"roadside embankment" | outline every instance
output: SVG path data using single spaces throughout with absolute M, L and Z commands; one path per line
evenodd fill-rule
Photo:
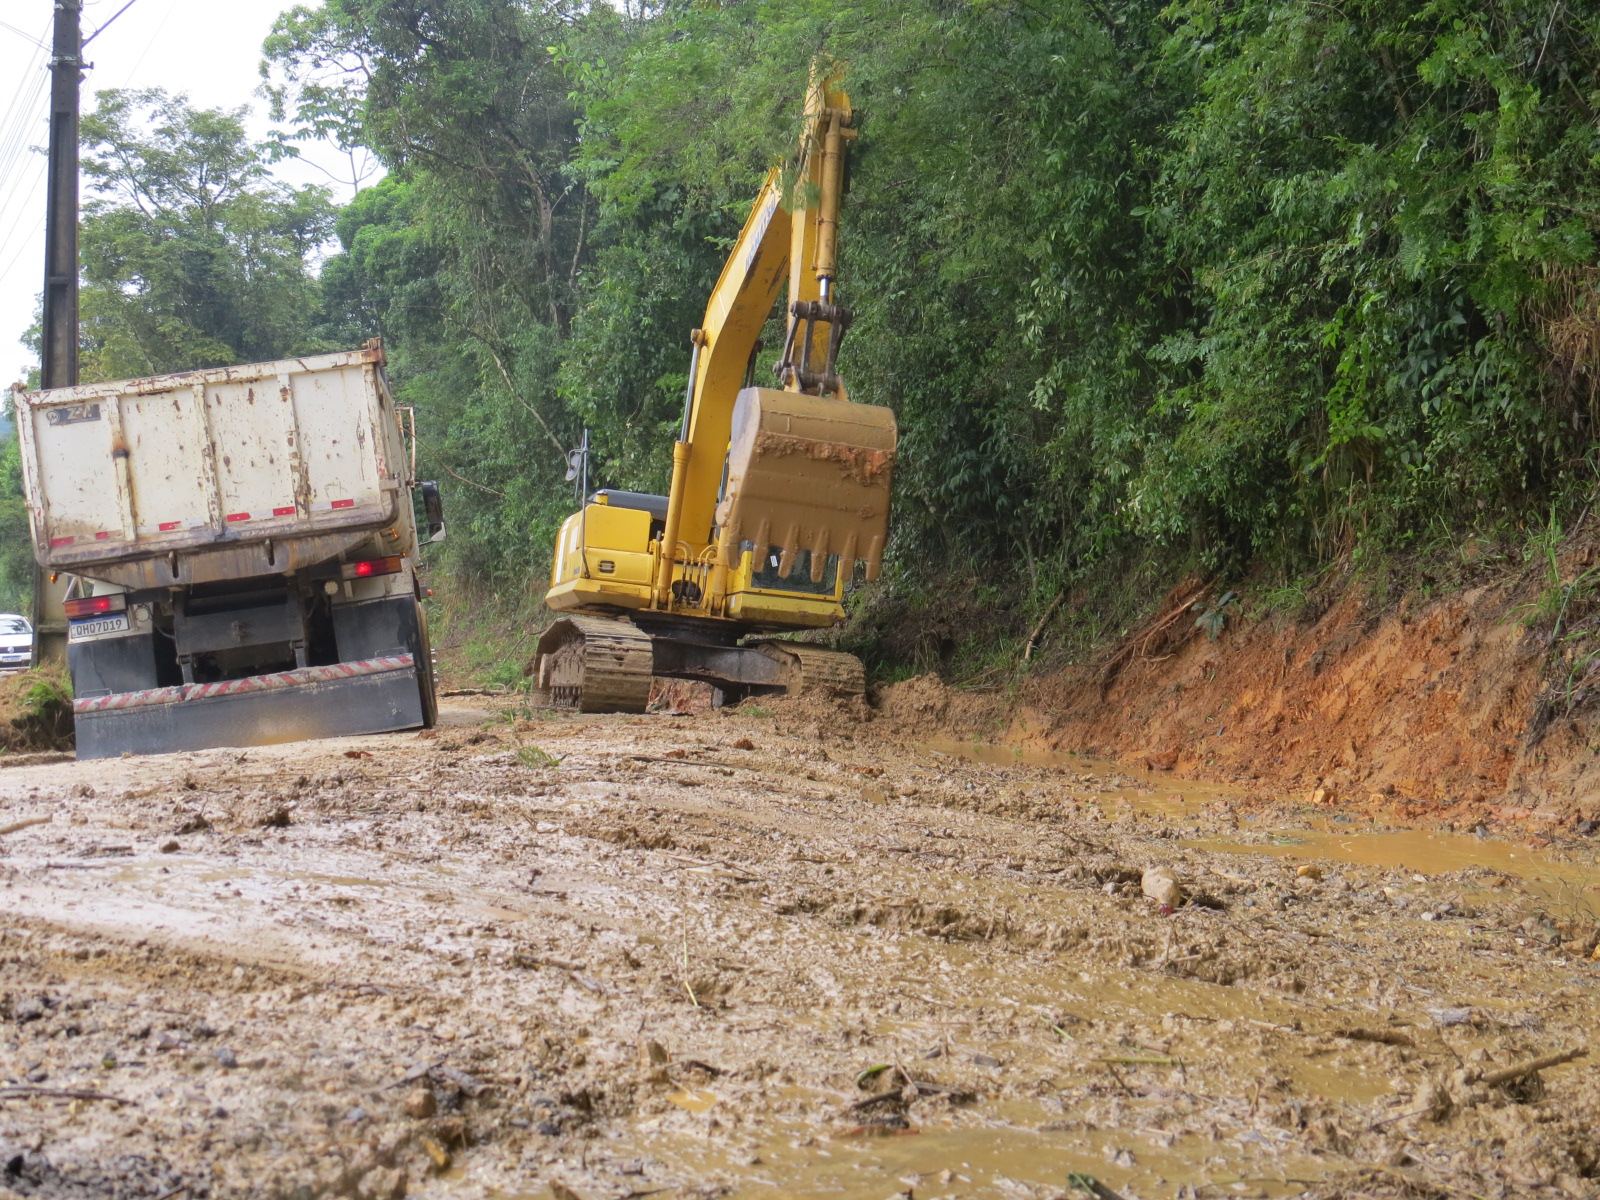
M 1153 617 L 1096 660 L 1025 682 L 1014 694 L 961 692 L 928 675 L 882 688 L 876 697 L 881 717 L 904 736 L 959 736 L 1141 762 L 1183 777 L 1241 782 L 1272 791 L 1294 790 L 1322 804 L 1399 811 L 1406 819 L 1573 824 L 1600 819 L 1600 745 L 1593 730 L 1600 658 L 1581 638 L 1564 641 L 1525 620 L 1529 607 L 1526 587 L 1506 581 L 1431 600 L 1410 599 L 1381 610 L 1371 598 L 1349 592 L 1318 613 L 1230 620 L 1213 640 L 1197 624 L 1188 592 L 1176 588 Z

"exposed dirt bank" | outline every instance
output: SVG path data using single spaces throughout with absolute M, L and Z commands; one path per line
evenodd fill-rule
M 1313 620 L 1232 619 L 1214 642 L 1199 630 L 1179 588 L 1155 618 L 1099 662 L 1028 682 L 1014 698 L 951 691 L 929 676 L 885 688 L 879 698 L 885 721 L 909 736 L 985 736 L 1153 765 L 1190 778 L 1234 781 L 1305 796 L 1320 790 L 1322 802 L 1346 811 L 1377 810 L 1405 819 L 1575 824 L 1600 820 L 1600 736 L 1595 727 L 1600 661 L 1587 640 L 1551 657 L 1548 634 L 1519 623 L 1528 588 L 1508 583 L 1378 612 L 1361 595 L 1347 595 Z
M 1080 1197 L 1595 1197 L 1600 1079 L 1584 1062 L 1518 1071 L 1541 1056 L 1600 1045 L 1592 848 L 1576 839 L 1535 860 L 1522 845 L 1463 837 L 1360 862 L 1367 833 L 1317 810 L 1240 811 L 1234 789 L 1160 789 L 1159 774 L 978 763 L 895 747 L 860 710 L 794 702 L 687 716 L 506 718 L 456 704 L 440 732 L 0 771 L 0 1195 L 38 1197 L 583 1197 L 1075 1198 Z

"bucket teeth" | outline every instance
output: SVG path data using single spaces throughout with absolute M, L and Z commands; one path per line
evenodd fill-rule
M 727 531 L 755 530 L 754 549 L 762 554 L 773 544 L 779 549 L 778 575 L 789 578 L 802 551 L 809 551 L 811 581 L 821 582 L 829 556 L 839 556 L 847 571 L 858 557 L 865 559 L 869 578 L 877 576 L 886 535 L 897 431 L 893 413 L 885 408 L 824 397 L 751 387 L 739 394 L 733 417 L 727 489 L 717 512 L 717 524 Z M 782 533 L 773 543 L 767 540 L 780 529 Z

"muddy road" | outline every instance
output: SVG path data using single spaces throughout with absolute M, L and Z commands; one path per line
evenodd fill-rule
M 1598 1195 L 1600 1091 L 1593 1060 L 1527 1065 L 1600 1044 L 1593 855 L 1588 849 L 1387 830 L 1296 804 L 1064 762 L 974 761 L 914 744 L 915 732 L 814 702 L 638 719 L 497 711 L 457 698 L 431 733 L 0 771 L 0 1195 L 67 1197 L 841 1197 L 1481 1197 Z

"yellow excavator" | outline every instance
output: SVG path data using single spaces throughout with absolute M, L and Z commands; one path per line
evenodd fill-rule
M 812 81 L 796 160 L 772 168 L 709 299 L 702 327 L 692 332 L 689 381 L 668 496 L 602 488 L 560 527 L 546 604 L 560 615 L 541 637 L 533 665 L 539 688 L 551 704 L 587 712 L 643 712 L 654 676 L 706 681 L 718 705 L 761 693 L 818 691 L 857 695 L 865 690 L 864 668 L 853 656 L 808 643 L 752 635 L 823 628 L 842 622 L 844 590 L 860 561 L 868 581 L 878 576 L 884 552 L 897 431 L 890 409 L 850 402 L 835 363 L 851 318 L 834 293 L 844 154 L 856 135 L 850 103 L 837 76 Z M 761 332 L 787 279 L 787 337 L 775 370 L 779 387 L 752 386 Z

